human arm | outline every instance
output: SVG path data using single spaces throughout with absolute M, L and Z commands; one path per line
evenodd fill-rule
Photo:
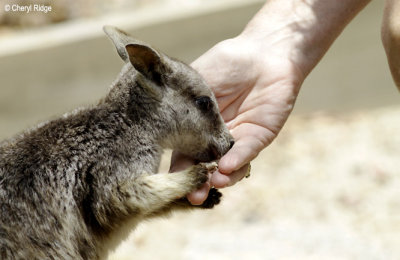
M 202 74 L 215 93 L 222 115 L 236 141 L 234 146 L 219 162 L 219 170 L 213 174 L 209 185 L 219 188 L 232 185 L 242 178 L 246 173 L 249 162 L 255 158 L 261 150 L 270 144 L 278 134 L 292 110 L 301 85 L 306 77 L 317 64 L 343 29 L 351 20 L 370 0 L 349 0 L 345 1 L 323 0 L 269 0 L 249 23 L 241 34 L 234 38 L 219 43 L 195 61 L 192 66 Z M 208 186 L 188 196 L 189 200 L 194 204 L 200 204 L 207 196 Z M 181 162 L 180 155 L 173 155 L 172 170 L 178 169 Z
M 383 18 L 382 23 L 382 27 L 381 34 L 383 45 L 385 49 L 389 65 L 392 75 L 393 79 L 399 90 L 400 90 L 400 15 L 399 17 L 400 9 L 400 0 L 386 0 L 385 5 Z

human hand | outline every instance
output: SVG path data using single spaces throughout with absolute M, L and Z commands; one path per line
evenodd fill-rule
M 219 169 L 211 176 L 210 181 L 199 190 L 189 195 L 188 198 L 192 204 L 200 204 L 206 199 L 210 187 L 222 188 L 234 184 L 243 178 L 247 172 L 250 161 L 256 157 L 260 151 L 271 143 L 277 135 L 284 124 L 292 109 L 300 86 L 303 80 L 302 73 L 286 58 L 279 56 L 279 52 L 271 46 L 271 51 L 263 51 L 262 57 L 253 44 L 243 39 L 239 37 L 219 43 L 194 62 L 192 66 L 201 73 L 214 92 L 222 115 L 235 140 L 235 144 L 228 153 L 219 160 Z M 190 159 L 174 151 L 171 162 L 171 171 L 181 170 L 193 163 Z
M 249 162 L 256 157 L 259 152 L 273 141 L 283 126 L 293 108 L 300 87 L 305 78 L 317 64 L 343 29 L 359 11 L 368 4 L 371 0 L 359 0 L 337 1 L 321 0 L 303 1 L 289 0 L 285 1 L 271 0 L 266 3 L 238 37 L 221 42 L 207 52 L 191 65 L 202 74 L 212 89 L 217 99 L 221 113 L 236 142 L 230 151 L 219 160 L 219 170 L 212 175 L 210 182 L 201 189 L 189 195 L 188 199 L 194 204 L 199 204 L 206 199 L 210 185 L 219 188 L 232 185 L 242 178 L 246 173 Z M 191 162 L 175 152 L 172 158 L 171 171 L 175 170 Z

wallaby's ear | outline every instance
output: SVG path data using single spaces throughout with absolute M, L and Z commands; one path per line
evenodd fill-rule
M 135 42 L 135 40 L 130 37 L 127 33 L 115 27 L 111 26 L 104 26 L 103 29 L 104 31 L 107 35 L 112 41 L 116 48 L 119 55 L 125 62 L 129 62 L 129 58 L 125 48 L 125 46 L 131 43 Z
M 159 84 L 161 83 L 161 76 L 165 70 L 162 64 L 161 58 L 157 52 L 153 49 L 147 46 L 139 44 L 128 44 L 126 47 L 126 52 L 128 53 L 129 59 L 134 68 L 141 73 L 146 77 L 151 80 Z
M 138 71 L 144 75 L 144 76 L 158 84 L 162 83 L 161 82 L 161 76 L 165 71 L 165 67 L 162 62 L 162 59 L 159 53 L 149 46 L 144 43 L 137 40 L 131 37 L 125 32 L 115 27 L 111 26 L 104 26 L 103 29 L 106 34 L 107 34 L 114 44 L 120 57 L 126 62 L 130 62 L 134 67 Z

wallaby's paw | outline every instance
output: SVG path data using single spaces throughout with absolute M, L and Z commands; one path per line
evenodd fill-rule
M 211 189 L 210 190 L 207 199 L 205 200 L 201 206 L 203 208 L 210 209 L 212 208 L 216 205 L 220 203 L 222 195 L 217 189 L 213 188 Z
M 191 166 L 187 171 L 191 179 L 190 182 L 192 188 L 191 191 L 193 191 L 202 187 L 204 183 L 208 182 L 209 176 L 209 175 L 217 169 L 217 165 L 216 161 L 211 163 L 200 163 L 196 165 Z
M 201 164 L 196 164 L 198 165 L 194 165 L 189 168 L 189 174 L 192 178 L 191 183 L 193 186 L 193 190 L 199 189 L 202 185 L 208 181 L 209 175 L 209 171 L 205 165 Z

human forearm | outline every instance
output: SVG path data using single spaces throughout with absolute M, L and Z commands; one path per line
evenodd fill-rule
M 400 0 L 386 0 L 382 24 L 382 41 L 387 55 L 388 61 L 390 68 L 394 81 L 399 89 L 400 91 L 400 16 L 398 16 L 400 9 Z
M 310 73 L 348 23 L 371 1 L 369 0 L 348 0 L 344 1 L 330 0 L 269 0 L 264 6 L 249 23 L 243 32 L 239 37 L 250 39 L 256 43 L 259 51 L 259 56 L 262 56 L 262 50 L 268 48 L 276 48 L 276 54 L 287 58 L 293 62 L 303 74 L 304 78 Z

